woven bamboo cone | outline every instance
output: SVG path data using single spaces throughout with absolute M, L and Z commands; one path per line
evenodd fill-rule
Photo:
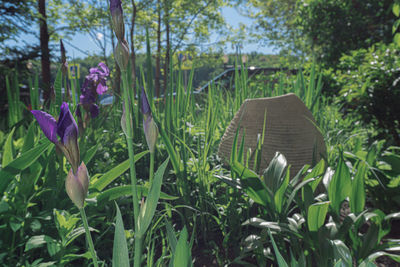
M 314 156 L 314 162 L 318 163 L 322 156 L 326 154 L 326 148 L 323 137 L 317 128 L 313 116 L 302 101 L 294 94 L 288 94 L 282 96 L 266 98 L 250 99 L 245 100 L 241 107 L 232 120 L 222 138 L 219 148 L 218 155 L 226 161 L 224 162 L 229 162 L 233 142 L 238 126 L 240 126 L 238 142 L 242 139 L 243 132 L 245 132 L 245 152 L 251 147 L 251 151 L 255 151 L 257 142 L 257 136 L 262 134 L 265 110 L 266 112 L 266 129 L 261 159 L 261 171 L 266 168 L 276 152 L 282 153 L 286 158 L 291 167 L 291 178 L 306 164 L 312 165 Z M 250 169 L 254 162 L 250 162 Z

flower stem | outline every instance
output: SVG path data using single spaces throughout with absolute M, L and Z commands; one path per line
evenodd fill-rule
M 89 245 L 89 249 L 92 257 L 93 263 L 95 267 L 98 267 L 97 256 L 94 247 L 90 232 L 88 223 L 86 215 L 84 208 L 79 208 L 80 211 L 83 223 L 85 229 L 86 237 L 87 240 Z
M 126 138 L 128 147 L 129 160 L 130 164 L 130 172 L 132 188 L 133 209 L 134 213 L 135 226 L 134 232 L 135 230 L 134 266 L 136 267 L 140 266 L 141 261 L 142 247 L 142 242 L 141 237 L 138 236 L 138 230 L 139 208 L 139 204 L 137 192 L 137 182 L 135 166 L 134 158 L 133 143 L 133 129 L 131 117 L 131 110 L 129 106 L 129 88 L 130 88 L 127 77 L 127 70 L 122 70 L 123 91 L 124 99 L 125 110 L 126 122 L 126 128 L 127 134 Z
M 150 161 L 149 178 L 149 186 L 151 186 L 154 175 L 154 162 L 155 154 L 154 152 L 150 152 Z

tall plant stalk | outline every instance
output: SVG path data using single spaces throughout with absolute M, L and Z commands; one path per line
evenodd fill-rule
M 140 266 L 142 250 L 142 237 L 138 235 L 138 224 L 139 208 L 139 204 L 137 192 L 137 182 L 135 164 L 134 158 L 133 143 L 133 127 L 131 117 L 131 113 L 129 97 L 129 89 L 128 76 L 127 70 L 122 70 L 123 91 L 124 99 L 126 126 L 126 130 L 127 134 L 126 138 L 128 147 L 129 160 L 130 166 L 130 173 L 132 188 L 133 209 L 134 213 L 134 228 L 135 232 L 134 255 L 134 267 L 139 267 Z
M 82 219 L 86 235 L 86 238 L 89 245 L 89 249 L 91 254 L 94 266 L 97 267 L 99 266 L 97 260 L 97 256 L 94 247 L 93 241 L 91 237 L 91 236 L 87 219 L 86 214 L 84 208 L 79 208 Z

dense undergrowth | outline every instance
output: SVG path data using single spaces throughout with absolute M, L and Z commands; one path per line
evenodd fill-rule
M 225 265 L 264 266 L 272 264 L 282 266 L 374 266 L 375 259 L 385 255 L 399 262 L 399 236 L 392 225 L 400 216 L 400 199 L 398 195 L 400 180 L 400 151 L 383 140 L 376 140 L 376 125 L 367 125 L 361 121 L 359 116 L 350 112 L 343 114 L 344 105 L 341 98 L 326 96 L 321 76 L 312 67 L 291 77 L 281 73 L 272 78 L 269 84 L 249 81 L 245 71 L 237 72 L 231 84 L 231 92 L 212 85 L 206 92 L 195 93 L 191 85 L 193 70 L 186 85 L 181 71 L 172 77 L 165 99 L 149 99 L 154 118 L 160 132 L 154 156 L 155 169 L 169 158 L 162 182 L 160 197 L 148 229 L 143 239 L 142 266 L 180 266 L 184 260 L 195 266 L 221 266 Z M 68 173 L 69 164 L 56 147 L 45 139 L 38 125 L 19 100 L 17 79 L 9 81 L 9 116 L 2 119 L 9 129 L 0 133 L 1 158 L 0 185 L 0 265 L 8 266 L 90 266 L 91 256 L 87 250 L 79 211 L 68 198 L 64 188 L 64 180 Z M 117 98 L 114 104 L 100 107 L 100 115 L 94 118 L 85 117 L 80 128 L 79 143 L 81 158 L 90 173 L 89 191 L 85 203 L 85 207 L 98 259 L 105 266 L 111 266 L 116 257 L 111 248 L 119 243 L 117 235 L 123 221 L 122 235 L 126 238 L 129 257 L 133 262 L 135 230 L 127 146 L 121 124 L 123 114 L 122 99 Z M 245 99 L 281 95 L 290 92 L 297 94 L 312 112 L 327 145 L 327 157 L 313 166 L 305 166 L 293 179 L 289 179 L 289 169 L 284 155 L 277 153 L 267 169 L 259 174 L 247 167 L 254 166 L 243 161 L 244 152 L 238 139 L 229 165 L 224 164 L 217 155 L 219 142 L 230 121 Z M 133 143 L 140 206 L 151 193 L 149 154 L 142 128 L 141 96 L 132 103 Z M 62 100 L 69 102 L 73 112 L 77 107 L 75 102 L 61 94 L 62 78 L 59 74 L 54 85 L 56 98 L 47 108 L 39 105 L 36 82 L 31 83 L 31 107 L 44 110 L 56 117 Z M 144 78 L 137 86 L 150 90 Z

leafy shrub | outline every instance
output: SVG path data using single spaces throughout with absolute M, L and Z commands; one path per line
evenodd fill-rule
M 340 59 L 339 69 L 337 77 L 337 81 L 342 87 L 340 94 L 343 98 L 347 111 L 353 112 L 359 116 L 365 124 L 369 124 L 375 127 L 379 139 L 384 139 L 389 138 L 392 144 L 400 145 L 400 106 L 397 104 L 400 103 L 400 54 L 393 44 L 387 45 L 379 43 L 368 49 L 361 49 L 353 51 L 349 54 L 344 56 Z

